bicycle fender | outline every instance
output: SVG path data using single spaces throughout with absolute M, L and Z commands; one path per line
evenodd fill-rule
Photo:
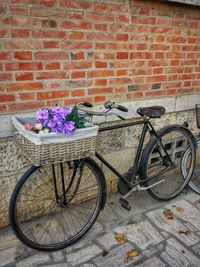
M 102 186 L 103 188 L 103 192 L 102 192 L 103 194 L 102 201 L 100 205 L 101 205 L 101 210 L 103 210 L 105 206 L 107 195 L 107 189 L 105 176 L 103 172 L 97 163 L 92 158 L 88 158 L 94 166 L 94 167 L 99 173 L 101 177 Z

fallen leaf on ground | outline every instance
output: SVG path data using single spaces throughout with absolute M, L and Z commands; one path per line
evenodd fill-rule
M 103 256 L 101 257 L 105 257 L 108 253 L 108 251 L 104 251 L 106 250 L 102 251 L 101 255 Z
M 170 220 L 174 219 L 174 215 L 172 211 L 170 210 L 167 210 L 163 211 L 163 215 L 166 216 L 164 217 Z
M 123 244 L 127 242 L 127 238 L 126 238 L 125 234 L 121 233 L 115 233 L 115 237 L 116 241 L 120 244 Z
M 131 250 L 127 252 L 127 255 L 125 261 L 126 262 L 130 261 L 132 258 L 138 256 L 138 251 L 137 250 L 133 248 L 132 250 L 131 248 Z
M 184 212 L 184 208 L 180 207 L 176 207 L 176 209 L 178 212 L 183 213 Z
M 179 230 L 178 233 L 181 234 L 190 235 L 191 234 L 191 230 L 187 229 L 189 230 L 182 231 L 184 230 Z

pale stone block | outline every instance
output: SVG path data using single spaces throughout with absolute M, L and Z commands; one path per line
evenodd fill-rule
M 149 245 L 155 245 L 163 241 L 163 238 L 155 228 L 147 221 L 143 221 L 141 222 L 132 224 L 127 226 L 118 227 L 115 229 L 115 233 L 116 232 L 124 233 L 125 235 L 128 239 L 129 240 L 134 243 L 142 249 L 146 249 Z
M 103 251 L 100 248 L 95 245 L 91 245 L 89 246 L 81 249 L 76 252 L 71 253 L 66 255 L 67 259 L 67 263 L 68 261 L 71 265 L 76 266 L 82 263 L 86 262 L 97 255 L 101 253 Z
M 110 232 L 104 235 L 99 238 L 96 239 L 96 241 L 100 244 L 107 250 L 109 250 L 113 245 L 117 245 L 118 244 L 115 238 L 115 234 L 112 232 Z
M 19 267 L 25 267 L 30 266 L 28 267 L 33 267 L 43 264 L 48 264 L 46 263 L 50 262 L 50 258 L 47 254 L 39 253 L 37 254 L 32 256 L 28 258 L 22 260 L 16 263 L 16 266 Z
M 134 248 L 133 247 L 131 244 L 127 243 L 126 244 L 119 246 L 118 247 L 111 250 L 107 255 L 103 257 L 102 255 L 97 257 L 98 258 L 93 259 L 93 263 L 94 262 L 96 266 L 107 267 L 118 267 L 127 266 L 132 264 L 137 261 L 142 259 L 142 254 L 137 254 L 139 255 L 128 260 L 127 257 L 127 252 Z
M 188 266 L 195 267 L 199 267 L 200 265 L 200 259 L 198 258 L 188 250 L 179 243 L 179 242 L 172 238 L 170 238 L 167 242 L 166 251 L 161 254 L 161 257 L 170 265 L 168 266 L 185 267 L 190 267 Z
M 165 263 L 158 258 L 157 257 L 153 257 L 140 264 L 136 265 L 136 267 L 148 267 L 152 266 L 159 267 L 163 267 L 167 266 Z

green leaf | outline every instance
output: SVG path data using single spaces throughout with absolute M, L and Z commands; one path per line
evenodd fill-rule
M 74 122 L 76 127 L 78 128 L 79 124 L 79 121 L 78 110 L 76 106 L 74 106 L 71 113 L 68 115 L 68 119 Z

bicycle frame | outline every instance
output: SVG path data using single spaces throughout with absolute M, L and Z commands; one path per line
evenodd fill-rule
M 159 140 L 162 147 L 168 159 L 171 163 L 173 166 L 173 163 L 169 155 L 161 141 L 160 138 L 156 132 L 148 117 L 143 117 L 143 120 L 125 123 L 118 125 L 111 126 L 107 126 L 102 128 L 100 128 L 99 132 L 101 132 L 118 129 L 127 127 L 131 126 L 142 125 L 143 123 L 143 128 L 141 134 L 141 136 L 134 161 L 131 169 L 130 176 L 131 177 L 130 181 L 124 178 L 124 176 L 117 171 L 111 164 L 96 151 L 95 156 L 107 167 L 120 179 L 131 186 L 136 185 L 140 183 L 140 181 L 139 181 L 135 183 L 135 178 L 140 166 L 140 160 L 142 152 L 142 150 L 145 138 L 147 132 L 149 132 L 156 137 L 155 138 Z M 143 182 L 150 180 L 148 179 L 144 181 Z

